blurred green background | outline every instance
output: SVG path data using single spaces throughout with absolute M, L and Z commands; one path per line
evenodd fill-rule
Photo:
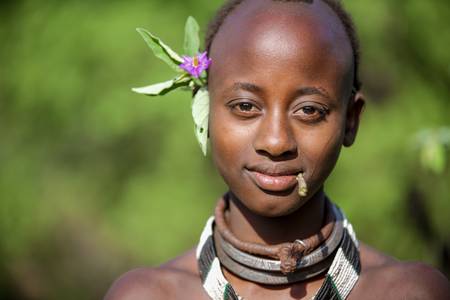
M 218 197 L 226 190 L 209 158 L 204 159 L 194 137 L 189 93 L 177 92 L 162 98 L 148 98 L 131 92 L 130 88 L 170 79 L 173 72 L 153 56 L 134 28 L 148 28 L 179 52 L 182 48 L 184 22 L 189 15 L 196 16 L 204 32 L 209 19 L 220 4 L 220 0 L 83 1 L 0 1 L 0 299 L 101 299 L 115 278 L 125 271 L 141 265 L 154 266 L 193 246 Z M 346 211 L 361 240 L 400 259 L 426 261 L 449 275 L 450 217 L 448 152 L 450 99 L 450 31 L 448 1 L 346 0 L 346 5 L 353 15 L 359 31 L 362 47 L 362 77 L 368 101 L 356 144 L 342 153 L 339 163 L 326 185 L 329 195 Z M 426 128 L 432 129 L 422 133 L 419 141 L 416 133 Z

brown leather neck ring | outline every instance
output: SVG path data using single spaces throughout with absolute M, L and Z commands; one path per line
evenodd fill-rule
M 257 243 L 251 243 L 239 240 L 231 231 L 228 227 L 225 220 L 225 212 L 229 204 L 229 195 L 227 194 L 220 198 L 215 209 L 215 223 L 218 231 L 222 238 L 239 250 L 250 254 L 268 257 L 280 260 L 281 265 L 280 266 L 281 272 L 284 274 L 293 273 L 296 269 L 297 261 L 303 256 L 311 252 L 327 239 L 330 235 L 333 229 L 335 223 L 335 219 L 330 201 L 326 197 L 326 211 L 324 224 L 318 233 L 305 239 L 295 241 L 291 243 L 283 243 L 275 245 L 265 245 Z

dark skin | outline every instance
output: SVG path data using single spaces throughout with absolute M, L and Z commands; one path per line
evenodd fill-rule
M 323 185 L 335 164 L 342 146 L 351 146 L 355 138 L 364 101 L 360 93 L 352 94 L 353 71 L 352 50 L 344 29 L 336 15 L 321 0 L 309 5 L 297 3 L 276 3 L 264 0 L 248 0 L 227 18 L 213 42 L 210 55 L 213 61 L 209 76 L 209 89 L 211 97 L 210 132 L 211 149 L 215 165 L 232 192 L 232 200 L 226 218 L 233 233 L 241 240 L 269 245 L 311 236 L 320 230 L 324 216 L 324 198 Z M 397 261 L 361 243 L 360 250 L 362 272 L 358 282 L 347 299 L 450 299 L 450 289 L 447 279 L 433 268 L 420 263 L 405 263 Z M 183 255 L 157 268 L 144 268 L 131 271 L 117 280 L 106 295 L 105 300 L 128 299 L 209 299 L 201 285 L 194 248 Z M 223 269 L 224 275 L 240 296 L 246 299 L 310 299 L 322 285 L 324 275 L 304 282 L 280 286 L 265 286 L 246 281 Z M 276 185 L 262 188 L 252 175 L 256 172 L 272 175 L 290 175 L 302 171 L 309 188 L 307 197 L 298 197 L 297 185 L 283 189 Z

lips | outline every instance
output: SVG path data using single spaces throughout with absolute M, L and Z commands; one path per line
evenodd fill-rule
M 297 183 L 296 177 L 300 171 L 295 169 L 287 168 L 274 168 L 261 167 L 257 168 L 251 168 L 247 169 L 248 174 L 249 174 L 252 181 L 260 188 L 264 190 L 270 191 L 277 192 L 285 191 L 294 187 Z

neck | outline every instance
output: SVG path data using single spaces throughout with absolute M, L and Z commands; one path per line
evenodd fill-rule
M 257 243 L 267 245 L 272 245 L 287 242 L 292 242 L 297 239 L 305 239 L 319 232 L 323 225 L 324 220 L 325 200 L 325 196 L 322 187 L 318 192 L 311 197 L 305 204 L 294 212 L 288 215 L 280 217 L 265 217 L 254 213 L 244 206 L 240 200 L 230 193 L 230 199 L 229 208 L 225 216 L 228 225 L 231 231 L 239 240 L 252 243 Z

